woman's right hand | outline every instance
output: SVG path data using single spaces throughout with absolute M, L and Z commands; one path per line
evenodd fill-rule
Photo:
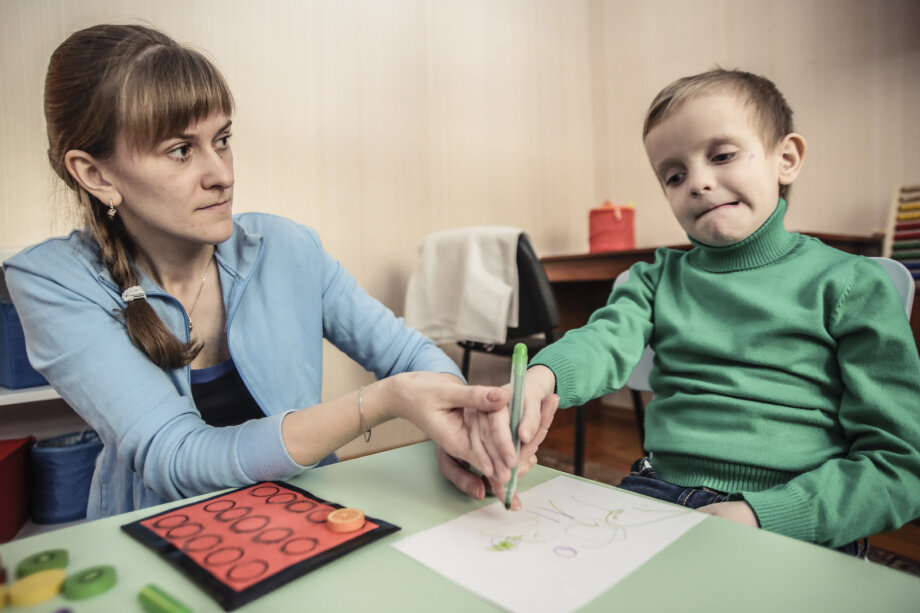
M 510 390 L 505 388 L 482 386 L 469 386 L 453 375 L 427 372 L 407 372 L 388 377 L 388 394 L 392 394 L 384 403 L 393 408 L 393 415 L 406 419 L 418 427 L 449 455 L 475 466 L 487 476 L 492 476 L 496 464 L 502 465 L 502 458 L 474 454 L 470 436 L 464 417 L 465 412 L 489 414 L 505 410 L 510 400 Z M 506 435 L 510 441 L 510 432 L 505 431 Z
M 484 412 L 466 411 L 464 416 L 470 431 L 471 442 L 476 459 L 475 464 L 492 463 L 493 470 L 485 476 L 493 479 L 493 489 L 498 493 L 511 478 L 511 469 L 517 464 L 520 476 L 527 472 L 534 462 L 536 450 L 547 434 L 560 399 L 555 394 L 555 375 L 548 367 L 537 365 L 527 370 L 525 382 L 521 421 L 518 433 L 521 444 L 520 455 L 516 454 L 511 437 L 510 422 L 510 413 L 507 407 L 498 412 Z M 510 384 L 503 387 L 510 395 Z

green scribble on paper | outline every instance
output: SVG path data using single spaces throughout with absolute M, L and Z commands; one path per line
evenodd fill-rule
M 494 543 L 488 550 L 503 552 L 504 551 L 509 551 L 513 550 L 517 548 L 517 541 L 519 541 L 521 537 L 507 537 L 500 541 Z

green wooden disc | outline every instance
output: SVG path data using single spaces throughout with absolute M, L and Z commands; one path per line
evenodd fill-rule
M 46 570 L 53 569 L 65 569 L 69 561 L 67 549 L 55 549 L 40 552 L 22 560 L 17 566 L 17 577 L 21 579 L 29 575 Z
M 71 600 L 81 600 L 93 597 L 105 592 L 116 584 L 116 572 L 114 567 L 110 565 L 99 565 L 84 570 L 69 577 L 64 584 L 63 589 L 64 596 Z

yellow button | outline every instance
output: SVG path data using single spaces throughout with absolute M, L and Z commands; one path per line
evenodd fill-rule
M 61 592 L 61 588 L 67 577 L 66 571 L 59 569 L 50 569 L 29 575 L 19 580 L 9 588 L 9 601 L 14 606 L 28 606 L 40 603 L 52 598 Z

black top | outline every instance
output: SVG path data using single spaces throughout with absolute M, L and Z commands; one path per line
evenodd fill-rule
M 266 415 L 257 404 L 241 378 L 231 358 L 215 366 L 191 371 L 191 384 L 193 399 L 204 421 L 211 426 L 218 427 L 237 425 L 252 419 L 262 418 Z

